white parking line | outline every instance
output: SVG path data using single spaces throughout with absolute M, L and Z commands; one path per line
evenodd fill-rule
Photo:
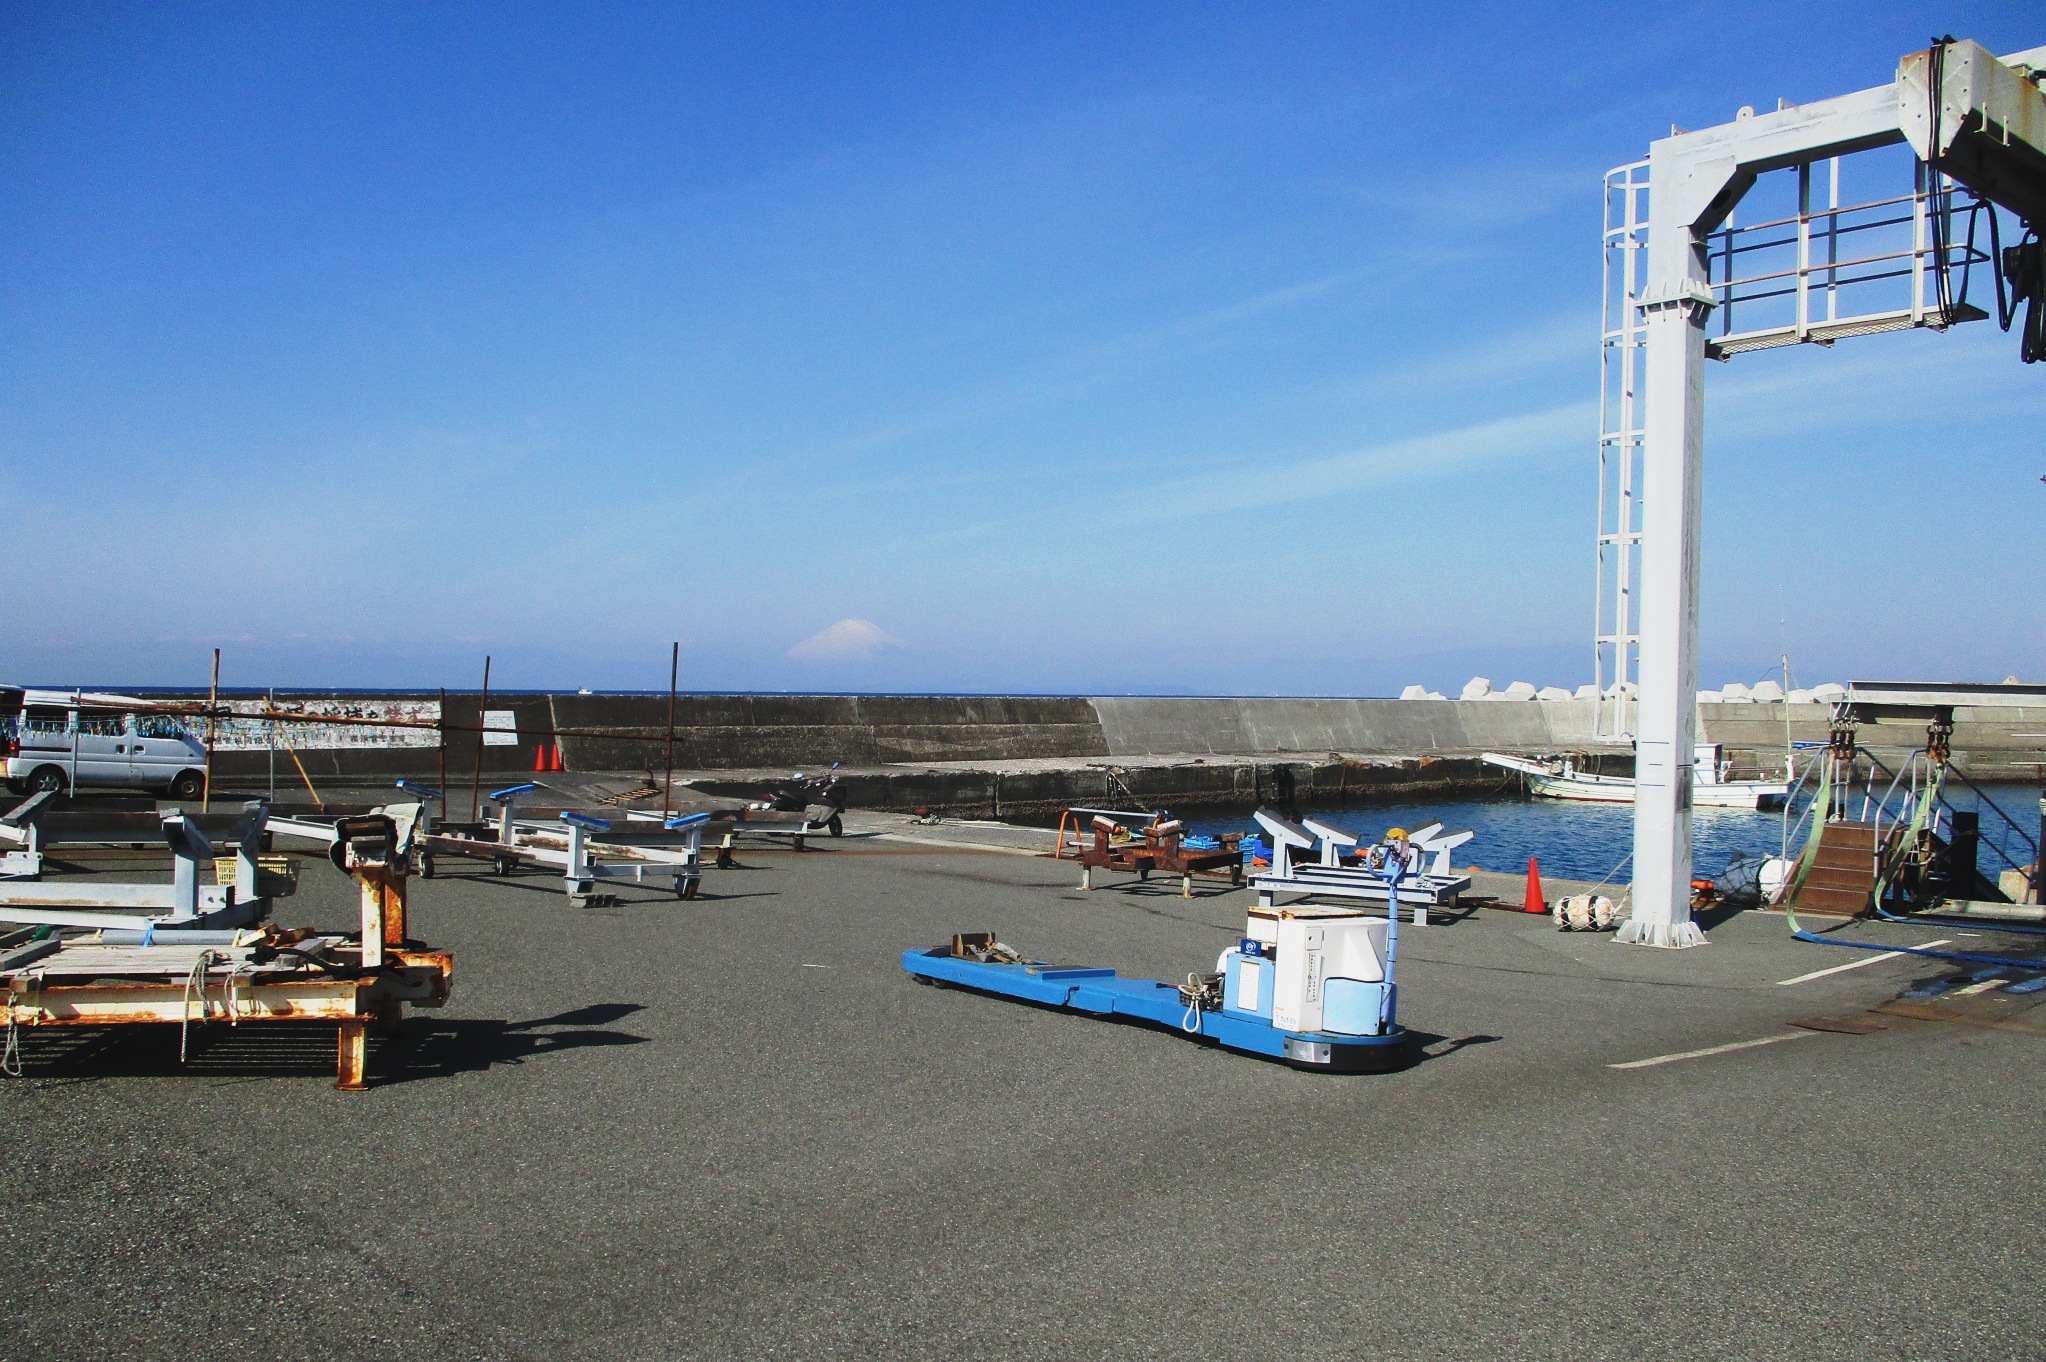
M 1761 1038 L 1725 1044 L 1698 1050 L 1664 1055 L 1645 1059 L 1611 1064 L 1606 1067 L 1617 1069 L 1637 1069 L 1757 1047 L 1790 1040 L 1805 1038 L 1817 1033 L 1811 1031 L 1797 1030 Z
M 1793 985 L 1909 955 L 1909 951 L 1888 951 L 1836 966 L 1814 971 L 1778 982 L 1779 986 Z M 1953 943 L 1951 939 L 1940 939 L 1924 943 L 1919 949 L 1929 949 Z

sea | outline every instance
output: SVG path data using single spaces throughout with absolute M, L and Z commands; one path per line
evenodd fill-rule
M 1469 829 L 1477 834 L 1454 853 L 1454 864 L 1523 874 L 1532 858 L 1546 875 L 1588 881 L 1627 881 L 1632 842 L 1632 806 L 1512 797 L 1390 804 L 1303 806 L 1299 813 L 1357 836 L 1366 844 L 1379 840 L 1392 827 L 1414 830 L 1439 820 L 1450 831 Z M 1780 854 L 1786 830 L 1784 813 L 1701 807 L 1693 813 L 1693 865 L 1696 878 L 1716 877 L 1731 862 L 1743 856 Z M 1987 785 L 1984 794 L 2033 840 L 2038 836 L 2040 790 L 2030 785 Z M 2029 843 L 1992 812 L 1983 812 L 1982 840 L 2003 849 L 2013 864 L 2026 864 L 2034 856 Z M 1210 835 L 1259 831 L 1247 810 L 1187 815 L 1189 830 Z M 2007 863 L 1986 845 L 1977 864 L 1993 879 Z M 1975 808 L 1978 802 L 1970 792 L 1955 792 L 1949 797 L 1956 808 Z M 1803 809 L 1802 799 L 1789 816 L 1793 833 Z

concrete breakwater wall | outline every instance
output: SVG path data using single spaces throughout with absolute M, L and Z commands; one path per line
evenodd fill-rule
M 853 770 L 845 776 L 852 808 L 904 811 L 924 809 L 957 817 L 983 817 L 1017 821 L 1051 820 L 1072 806 L 1140 811 L 1158 808 L 1247 807 L 1279 801 L 1301 807 L 1508 795 L 1519 791 L 1521 778 L 1472 757 L 1347 759 L 1223 759 L 1125 763 L 1114 761 L 1039 763 L 1035 769 L 1003 769 L 998 766 L 916 770 Z M 747 797 L 757 794 L 757 783 L 695 778 L 691 787 L 712 794 Z
M 1173 754 L 1393 753 L 1418 755 L 1483 751 L 1574 751 L 1594 749 L 1595 705 L 1590 701 L 1406 701 L 1389 699 L 1112 697 L 1088 700 L 1098 717 L 1107 751 L 1112 757 Z
M 1086 699 L 1030 697 L 691 695 L 676 698 L 673 758 L 677 770 L 791 769 L 839 761 L 850 767 L 913 762 L 1109 756 L 1099 720 Z M 450 777 L 480 768 L 490 778 L 532 772 L 543 747 L 556 746 L 565 765 L 578 770 L 659 770 L 665 760 L 666 697 L 625 695 L 492 695 L 487 710 L 512 715 L 513 742 L 479 744 L 479 696 L 450 694 L 446 699 Z M 353 747 L 295 752 L 314 779 L 425 775 L 437 770 L 441 753 L 432 749 Z M 268 770 L 269 752 L 243 751 L 219 755 L 217 770 L 246 778 Z M 333 693 L 278 694 L 280 708 L 304 701 L 436 700 L 437 694 L 352 696 Z M 275 760 L 286 771 L 294 754 L 280 750 Z
M 1264 698 L 693 695 L 677 698 L 674 761 L 682 771 L 793 769 L 838 762 L 860 768 L 969 762 L 995 764 L 1058 758 L 1078 764 L 1166 756 L 1300 758 L 1316 768 L 1360 755 L 1406 758 L 1472 756 L 1483 750 L 1603 754 L 1624 771 L 1628 748 L 1596 740 L 1594 701 L 1463 701 Z M 488 709 L 512 714 L 514 741 L 480 747 L 474 731 L 451 732 L 445 759 L 452 778 L 481 768 L 491 778 L 531 773 L 542 747 L 554 745 L 572 770 L 660 770 L 668 702 L 663 696 L 522 694 L 491 698 Z M 1994 779 L 2046 778 L 2046 707 L 1982 707 L 1959 710 L 1952 748 L 1969 771 Z M 1701 705 L 1702 732 L 1757 765 L 1775 761 L 1787 738 L 1813 743 L 1826 737 L 1826 705 L 1773 703 Z M 295 752 L 315 780 L 431 775 L 442 761 L 437 749 L 358 747 Z M 263 750 L 219 754 L 217 770 L 246 778 L 265 772 L 271 759 Z M 1868 745 L 1902 750 L 1921 744 L 1922 729 L 1884 726 L 1863 729 Z M 449 695 L 445 717 L 457 730 L 474 730 L 480 709 L 476 695 Z M 294 693 L 278 701 L 436 699 L 432 692 L 409 696 Z M 278 751 L 279 772 L 290 773 L 293 754 Z

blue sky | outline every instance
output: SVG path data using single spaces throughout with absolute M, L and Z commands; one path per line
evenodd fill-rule
M 231 685 L 473 685 L 489 652 L 497 685 L 658 688 L 679 638 L 685 688 L 1390 694 L 1412 680 L 1451 690 L 1471 674 L 1570 686 L 1590 678 L 1601 174 L 1669 129 L 1879 84 L 1936 30 L 2009 51 L 2046 42 L 2034 4 L 1649 6 L 1099 5 L 461 6 L 8 5 L 0 24 L 0 441 L 15 567 L 0 680 L 201 685 L 215 645 Z M 1757 680 L 1788 643 L 1799 678 L 2044 676 L 2042 372 L 2017 364 L 2015 339 L 1981 325 L 1743 357 L 1710 373 L 1703 680 Z

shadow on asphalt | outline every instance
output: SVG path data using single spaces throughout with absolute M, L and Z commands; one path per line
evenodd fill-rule
M 1745 907 L 1719 903 L 1704 906 L 1693 906 L 1692 917 L 1702 931 L 1709 932 L 1747 910 Z
M 216 1022 L 191 1027 L 185 1063 L 179 1061 L 179 1028 L 173 1024 L 21 1030 L 18 1034 L 25 1076 L 46 1084 L 130 1077 L 158 1077 L 227 1081 L 278 1078 L 333 1078 L 337 1052 L 337 1026 L 323 1023 L 247 1023 L 232 1027 Z M 606 1003 L 524 1021 L 409 1016 L 397 1036 L 371 1039 L 368 1076 L 372 1087 L 451 1077 L 582 1049 L 644 1044 L 649 1038 L 610 1027 L 645 1007 L 636 1003 Z
M 1415 1031 L 1410 1033 L 1413 1038 L 1413 1064 L 1419 1064 L 1446 1058 L 1467 1047 L 1499 1042 L 1503 1037 L 1487 1034 L 1475 1034 L 1450 1040 L 1446 1037 L 1431 1033 Z
M 646 1044 L 650 1038 L 607 1027 L 645 1008 L 641 1003 L 613 1003 L 588 1006 L 542 1018 L 518 1022 L 490 1019 L 453 1019 L 419 1016 L 409 1017 L 403 1031 L 372 1051 L 369 1080 L 377 1086 L 448 1077 L 465 1072 L 476 1072 L 579 1049 Z
M 493 884 L 505 888 L 551 896 L 566 899 L 560 876 L 522 875 L 500 876 L 486 870 L 469 873 L 450 873 L 444 869 L 437 872 L 435 881 L 458 881 L 476 884 Z M 600 896 L 625 905 L 676 901 L 678 897 L 672 890 L 626 880 L 607 880 L 600 882 Z M 762 891 L 751 893 L 721 893 L 709 888 L 713 881 L 706 875 L 694 902 L 772 896 L 779 891 Z M 745 872 L 763 868 L 735 865 L 731 870 Z

